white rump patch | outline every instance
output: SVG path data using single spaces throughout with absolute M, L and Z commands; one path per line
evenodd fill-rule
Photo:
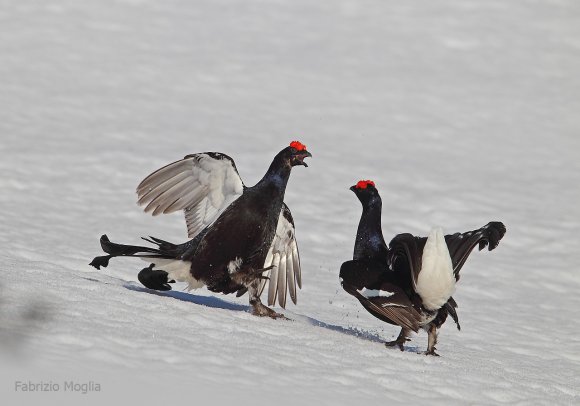
M 227 266 L 229 274 L 231 275 L 239 270 L 242 264 L 243 260 L 242 258 L 236 257 L 236 259 L 229 262 L 228 266 Z
M 390 292 L 381 290 L 376 290 L 366 289 L 366 288 L 358 292 L 362 295 L 367 298 L 382 297 L 389 297 L 394 295 L 394 292 Z
M 194 278 L 191 273 L 191 262 L 173 259 L 151 258 L 142 258 L 142 259 L 155 264 L 154 270 L 162 270 L 168 273 L 168 280 L 174 280 L 180 282 L 187 282 L 188 284 L 187 290 L 194 290 L 203 287 L 205 284 L 201 281 Z
M 422 262 L 422 267 L 417 278 L 416 289 L 417 293 L 421 296 L 424 307 L 430 310 L 436 310 L 440 308 L 444 305 L 454 292 L 455 288 L 455 278 L 450 254 L 441 228 L 435 228 L 431 232 L 427 240 L 423 251 Z

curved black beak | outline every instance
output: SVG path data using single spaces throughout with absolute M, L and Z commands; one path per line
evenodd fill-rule
M 304 159 L 308 157 L 312 157 L 312 154 L 309 152 L 305 150 L 300 153 L 299 158 L 301 165 L 308 167 L 308 166 L 304 160 Z
M 350 187 L 349 190 L 354 191 L 352 192 L 356 192 L 356 186 L 354 185 Z

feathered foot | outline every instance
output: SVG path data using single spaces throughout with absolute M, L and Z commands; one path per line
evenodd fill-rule
M 284 315 L 276 312 L 270 308 L 266 306 L 261 302 L 259 292 L 260 279 L 254 279 L 253 282 L 247 285 L 249 296 L 249 302 L 252 307 L 252 314 L 256 316 L 263 317 L 269 317 L 275 319 L 287 319 Z M 260 270 L 263 272 L 269 269 L 264 269 L 266 270 Z
M 253 283 L 257 280 L 266 280 L 270 279 L 262 274 L 265 272 L 270 270 L 275 266 L 268 266 L 270 267 L 259 269 L 247 268 L 243 268 L 232 273 L 230 278 L 236 283 L 247 286 Z
M 260 317 L 269 317 L 275 319 L 284 319 L 288 320 L 283 314 L 275 312 L 274 310 L 266 306 L 260 302 L 256 302 L 258 303 L 251 303 L 252 307 L 253 307 L 252 312 L 253 315 Z
M 440 355 L 435 352 L 436 349 L 435 346 L 437 342 L 437 328 L 436 326 L 432 324 L 429 328 L 428 333 L 428 347 L 426 353 L 425 351 L 425 355 L 429 355 L 438 356 Z
M 393 347 L 398 346 L 401 351 L 404 351 L 404 345 L 407 341 L 411 341 L 410 340 L 407 335 L 411 332 L 410 331 L 404 328 L 402 328 L 400 333 L 396 340 L 387 342 L 385 342 L 385 346 L 388 347 Z

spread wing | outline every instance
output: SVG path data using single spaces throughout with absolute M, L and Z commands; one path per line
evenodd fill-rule
M 208 152 L 188 155 L 183 159 L 170 164 L 154 172 L 145 178 L 137 187 L 138 205 L 146 205 L 145 212 L 152 212 L 153 216 L 184 210 L 187 225 L 188 237 L 192 238 L 205 228 L 213 223 L 230 204 L 243 194 L 244 186 L 232 158 L 222 153 Z
M 262 274 L 269 277 L 268 302 L 269 305 L 274 305 L 277 297 L 280 307 L 285 308 L 287 296 L 287 292 L 289 292 L 292 302 L 297 304 L 297 287 L 301 289 L 301 271 L 299 253 L 297 243 L 295 237 L 295 228 L 293 219 L 290 210 L 284 203 L 279 218 L 275 236 L 271 245 L 264 264 L 264 268 L 272 266 L 271 270 Z M 262 280 L 259 293 L 262 293 L 268 280 Z
M 384 321 L 396 324 L 414 331 L 418 331 L 421 317 L 404 291 L 399 287 L 387 280 L 393 275 L 379 263 L 361 260 L 346 261 L 341 267 L 340 274 L 343 288 L 350 294 L 357 298 L 369 313 Z

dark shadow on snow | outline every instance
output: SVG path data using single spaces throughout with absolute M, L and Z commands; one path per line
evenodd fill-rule
M 300 315 L 300 319 L 313 326 L 324 328 L 333 331 L 363 339 L 369 341 L 380 343 L 382 343 L 385 341 L 378 334 L 369 332 L 358 328 L 349 327 L 345 327 L 337 325 L 333 325 L 313 318 L 312 317 Z
M 174 291 L 157 291 L 142 287 L 129 284 L 123 284 L 124 287 L 129 290 L 146 293 L 158 296 L 172 297 L 173 298 L 179 300 L 209 307 L 235 311 L 249 311 L 249 306 L 247 306 L 229 302 L 213 296 L 199 296 L 184 292 Z
M 324 328 L 333 331 L 365 340 L 377 343 L 383 344 L 387 341 L 377 334 L 357 328 L 334 325 L 323 322 L 307 316 L 300 316 L 305 322 L 313 326 Z M 418 353 L 418 347 L 406 345 L 404 351 L 407 352 Z M 393 350 L 400 351 L 399 347 L 383 347 L 387 350 Z M 396 337 L 393 337 L 394 340 Z
M 153 295 L 169 297 L 179 300 L 199 305 L 226 310 L 249 312 L 250 308 L 249 306 L 232 303 L 214 296 L 200 296 L 185 292 L 173 291 L 159 291 L 151 290 L 147 288 L 127 283 L 122 286 L 131 291 L 141 292 Z M 357 328 L 340 326 L 327 323 L 310 317 L 295 313 L 285 315 L 290 319 L 289 322 L 301 322 L 313 326 L 322 328 L 361 339 L 372 342 L 383 344 L 386 341 L 377 334 Z M 411 346 L 405 346 L 405 352 L 417 352 L 419 348 Z M 398 347 L 392 350 L 399 351 Z M 389 348 L 384 349 L 389 351 Z

